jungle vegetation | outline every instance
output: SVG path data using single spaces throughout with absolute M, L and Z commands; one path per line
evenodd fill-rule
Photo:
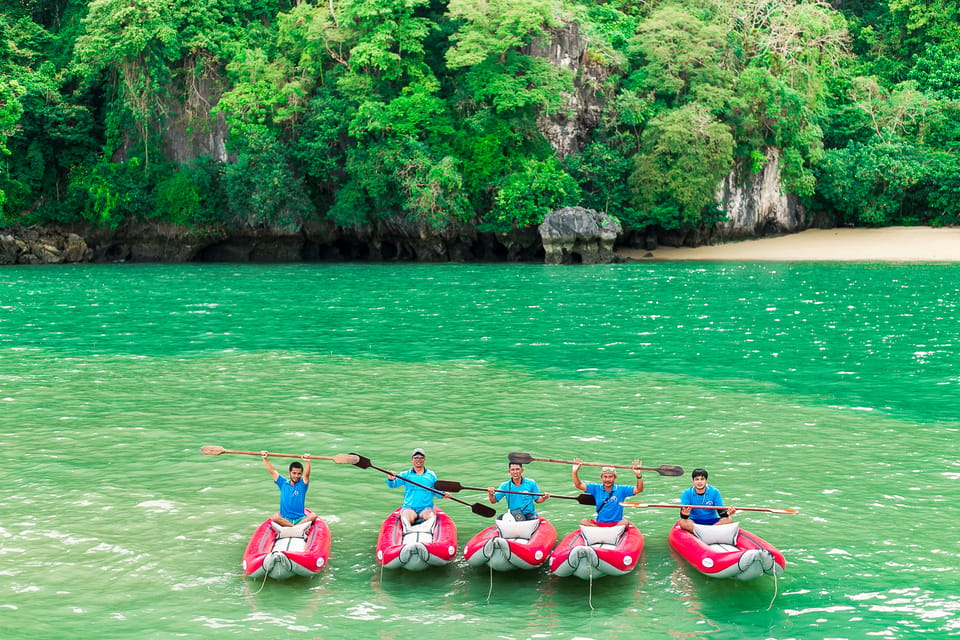
M 554 207 L 580 205 L 611 213 L 628 229 L 697 227 L 717 220 L 716 186 L 737 164 L 755 172 L 777 148 L 783 188 L 838 225 L 953 224 L 960 222 L 960 6 L 951 0 L 496 0 L 0 0 L 0 225 L 86 222 L 112 229 L 128 220 L 157 220 L 198 228 L 296 228 L 314 219 L 356 227 L 386 220 L 439 231 L 462 224 L 493 231 L 536 224 Z M 542 119 L 569 115 L 574 90 L 586 86 L 601 115 L 573 153 L 559 154 L 542 133 Z M 585 44 L 581 64 L 605 70 L 599 81 L 533 53 L 572 27 Z

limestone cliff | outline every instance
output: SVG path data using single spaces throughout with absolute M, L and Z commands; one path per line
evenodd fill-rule
M 524 52 L 529 55 L 546 59 L 559 68 L 570 70 L 574 76 L 574 93 L 565 96 L 565 108 L 553 114 L 538 117 L 538 127 L 560 158 L 580 151 L 590 132 L 600 124 L 604 100 L 600 88 L 610 75 L 610 69 L 592 59 L 588 50 L 588 40 L 582 37 L 577 23 L 570 23 L 559 29 L 551 30 L 549 41 L 537 42 L 527 46 Z
M 712 232 L 713 238 L 719 240 L 797 232 L 805 229 L 808 225 L 805 213 L 796 196 L 783 191 L 780 181 L 780 156 L 777 149 L 768 149 L 766 163 L 760 172 L 754 173 L 741 167 L 735 167 L 719 187 L 717 193 L 717 200 L 729 219 L 716 225 Z

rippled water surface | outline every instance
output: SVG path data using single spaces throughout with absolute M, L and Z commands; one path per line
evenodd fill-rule
M 516 265 L 111 265 L 0 269 L 0 573 L 0 637 L 59 638 L 203 637 L 406 638 L 414 633 L 481 638 L 935 638 L 960 634 L 960 515 L 955 494 L 960 485 L 960 265 L 658 263 L 568 268 Z M 710 580 L 683 564 L 665 542 L 676 511 L 636 508 L 627 514 L 646 535 L 646 548 L 636 573 L 589 582 L 551 577 L 544 571 L 494 575 L 457 563 L 428 572 L 380 571 L 373 556 L 377 527 L 401 499 L 375 470 L 315 462 L 308 504 L 328 521 L 334 537 L 330 564 L 317 578 L 265 583 L 242 578 L 239 559 L 254 527 L 276 509 L 277 493 L 257 456 L 199 454 L 200 445 L 319 455 L 357 451 L 386 468 L 403 468 L 414 445 L 427 449 L 429 466 L 442 478 L 480 487 L 506 480 L 506 452 L 519 451 L 550 458 L 706 467 L 728 503 L 798 509 L 798 516 L 741 512 L 740 524 L 780 547 L 789 561 L 785 575 L 746 583 Z M 547 492 L 573 494 L 569 465 L 534 462 L 526 470 Z M 646 473 L 645 502 L 675 502 L 689 480 Z M 591 510 L 573 501 L 551 500 L 540 509 L 564 534 Z M 490 523 L 460 504 L 447 503 L 463 541 Z

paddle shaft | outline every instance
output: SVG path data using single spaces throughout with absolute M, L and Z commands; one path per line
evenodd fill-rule
M 363 468 L 369 467 L 400 480 L 442 496 L 446 493 L 436 489 L 401 476 L 393 472 L 375 465 L 368 458 L 358 455 L 358 462 L 354 464 Z M 477 503 L 472 504 L 448 494 L 444 497 L 446 497 L 454 501 L 470 507 L 473 512 L 484 517 L 493 517 L 497 512 L 488 506 Z
M 445 491 L 451 492 L 455 492 L 463 490 L 487 491 L 487 488 L 466 486 L 454 481 L 448 481 L 438 480 L 435 486 Z M 588 494 L 581 494 L 577 496 L 567 496 L 563 495 L 549 494 L 549 498 L 557 498 L 562 499 L 575 500 L 585 504 L 595 504 L 594 498 Z M 539 493 L 516 491 L 512 491 L 496 489 L 495 492 L 500 493 L 520 495 L 539 496 L 547 495 L 544 493 Z M 584 500 L 589 500 L 589 502 L 584 502 Z
M 339 464 L 353 464 L 357 461 L 352 454 L 340 454 L 332 456 L 323 456 L 296 454 L 291 454 L 267 452 L 268 457 L 283 457 L 316 460 L 329 460 L 337 462 Z M 208 455 L 232 454 L 251 455 L 261 456 L 263 452 L 232 450 L 228 450 L 218 446 L 208 446 L 201 447 L 201 453 Z
M 723 506 L 680 505 L 666 504 L 654 504 L 635 502 L 620 502 L 621 506 L 645 508 L 676 508 L 681 509 L 687 507 L 694 509 L 703 509 L 724 510 L 732 507 L 739 511 L 749 511 L 764 512 L 784 514 L 796 514 L 797 510 L 777 508 L 753 507 L 741 507 L 733 505 Z
M 544 458 L 535 457 L 527 453 L 516 452 L 508 454 L 509 461 L 524 464 L 531 461 L 568 464 L 573 465 L 579 464 L 584 466 L 605 467 L 610 467 L 622 469 L 634 469 L 632 465 L 585 462 L 578 463 L 574 461 Z M 638 467 L 639 470 L 656 472 L 661 475 L 668 476 L 678 476 L 683 474 L 682 467 L 675 465 L 662 465 L 659 467 Z

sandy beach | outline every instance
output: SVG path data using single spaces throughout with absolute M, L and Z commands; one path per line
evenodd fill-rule
M 825 229 L 812 229 L 789 235 L 692 248 L 686 247 L 659 247 L 652 251 L 637 249 L 618 249 L 618 254 L 628 259 L 638 261 L 839 261 L 896 262 L 960 262 L 960 228 L 902 227 L 887 227 L 874 229 L 847 228 Z

